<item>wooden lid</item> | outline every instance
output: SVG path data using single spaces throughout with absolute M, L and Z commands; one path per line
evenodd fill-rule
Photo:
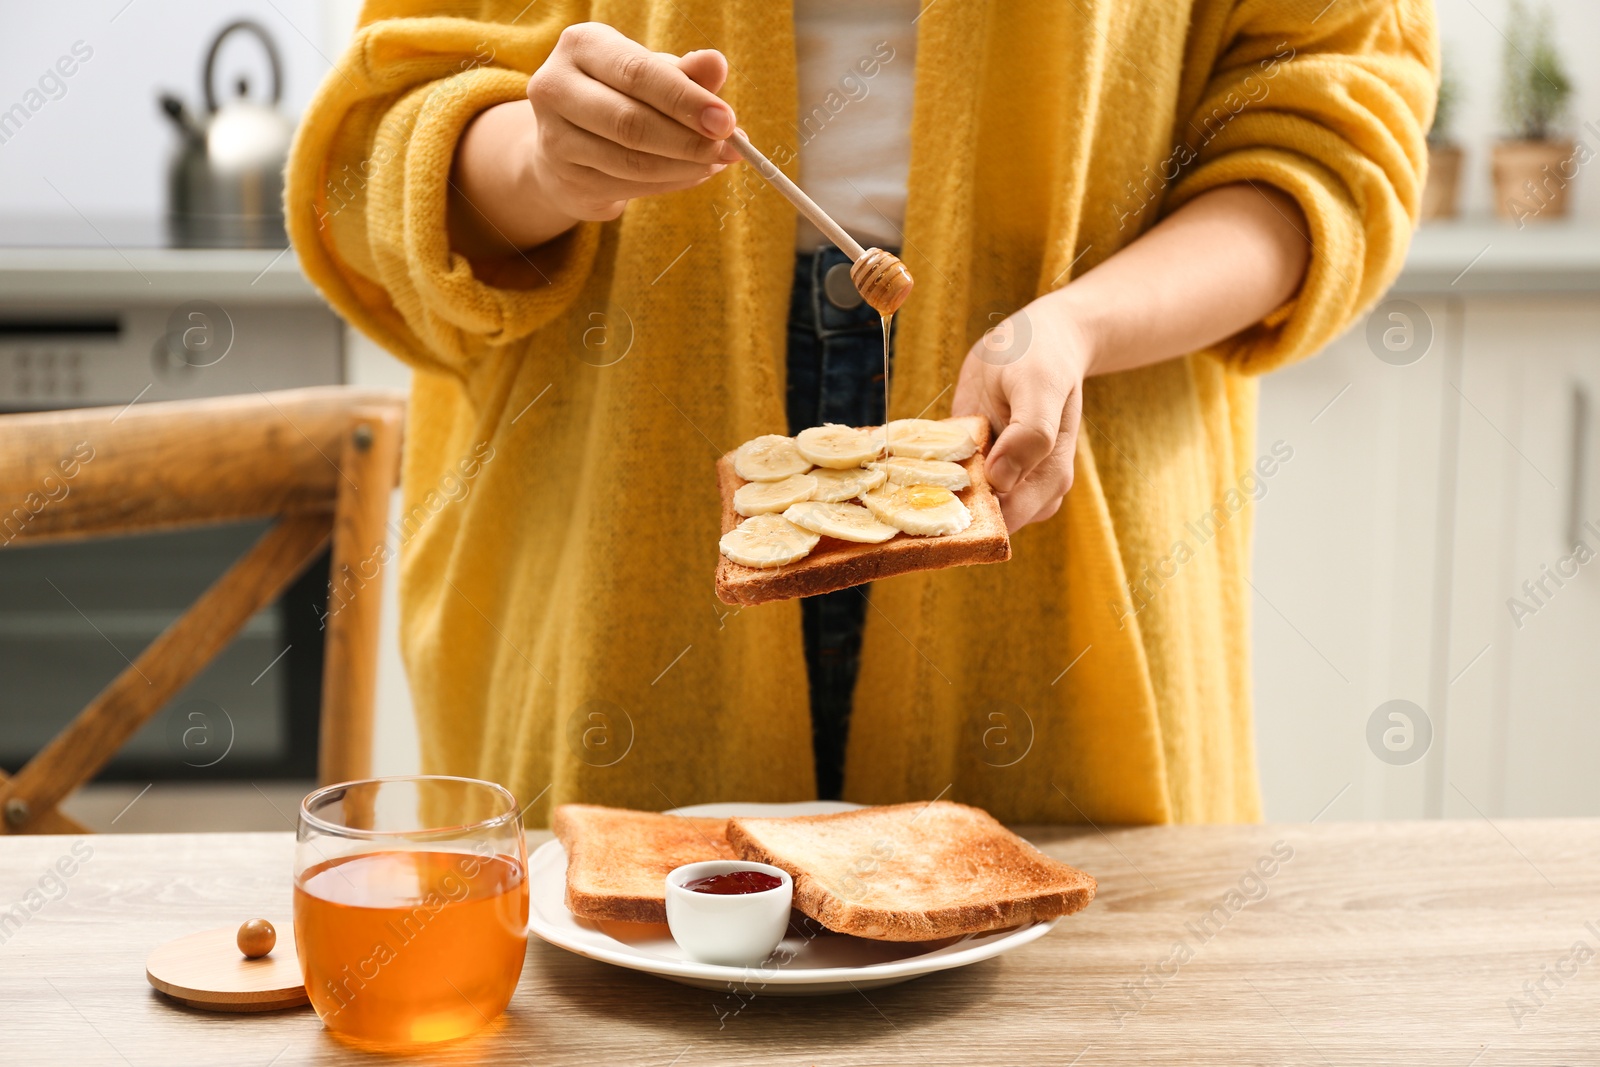
M 308 1002 L 298 961 L 290 922 L 273 922 L 279 935 L 272 953 L 259 959 L 246 959 L 236 946 L 237 927 L 218 928 L 192 934 L 158 946 L 147 958 L 147 978 L 155 989 L 194 1008 L 230 1012 L 260 1012 L 299 1006 Z

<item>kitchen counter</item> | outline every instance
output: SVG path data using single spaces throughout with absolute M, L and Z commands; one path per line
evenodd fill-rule
M 889 988 L 812 1000 L 702 991 L 590 961 L 532 939 L 520 988 L 507 1014 L 483 1034 L 409 1057 L 380 1059 L 331 1038 L 308 1008 L 260 1015 L 221 1015 L 181 1008 L 148 987 L 142 965 L 151 947 L 186 933 L 289 911 L 292 834 L 104 836 L 86 839 L 94 852 L 21 928 L 0 924 L 0 1058 L 9 1063 L 294 1065 L 416 1062 L 432 1064 L 920 1064 L 1329 1064 L 1479 1065 L 1595 1063 L 1600 1054 L 1600 821 L 1472 821 L 1129 829 L 1021 828 L 1030 840 L 1099 877 L 1099 899 L 1044 938 L 1004 957 Z M 75 838 L 3 836 L 0 840 L 0 910 L 22 902 Z
M 1531 222 L 1519 230 L 1515 224 L 1488 219 L 1467 219 L 1426 223 L 1415 232 L 1403 272 L 1391 288 L 1392 294 L 1455 295 L 1471 293 L 1600 293 L 1600 226 L 1576 221 Z
M 74 302 L 207 300 L 271 303 L 296 302 L 321 303 L 321 298 L 304 277 L 292 252 L 267 249 L 177 249 L 142 247 L 119 242 L 115 245 L 53 248 L 0 247 L 0 301 Z M 1523 229 L 1491 220 L 1461 220 L 1426 224 L 1415 235 L 1404 270 L 1391 291 L 1397 294 L 1456 294 L 1480 292 L 1600 292 L 1600 227 L 1581 222 L 1531 223 Z
M 322 298 L 303 275 L 293 252 L 286 249 L 184 249 L 132 247 L 66 248 L 32 248 L 0 247 L 0 303 L 17 305 L 31 302 L 113 304 L 130 302 L 164 304 L 205 299 L 220 303 L 323 304 Z

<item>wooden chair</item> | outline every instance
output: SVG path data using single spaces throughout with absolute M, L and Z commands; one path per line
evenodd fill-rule
M 384 561 L 390 496 L 397 481 L 404 400 L 402 393 L 327 387 L 201 400 L 0 416 L 0 546 L 87 539 L 247 520 L 278 519 L 255 544 L 12 778 L 0 773 L 0 833 L 83 833 L 86 828 L 56 808 L 59 802 L 100 770 L 125 742 L 222 651 L 253 614 L 272 602 L 332 540 L 331 575 L 360 574 L 362 595 L 348 597 L 327 617 L 318 777 L 326 783 L 369 775 L 381 582 L 371 571 Z

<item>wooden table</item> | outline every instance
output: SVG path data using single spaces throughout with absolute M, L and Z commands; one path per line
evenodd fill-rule
M 520 989 L 507 1014 L 490 1032 L 415 1056 L 428 1064 L 918 1064 L 1211 1064 L 1414 1065 L 1593 1064 L 1600 1057 L 1600 820 L 1479 822 L 1448 822 L 1157 828 L 1107 831 L 1024 827 L 1027 837 L 1100 878 L 1099 899 L 1048 936 L 1005 957 L 887 989 L 817 999 L 755 998 L 692 989 L 571 955 L 533 939 Z M 176 1007 L 146 985 L 142 962 L 152 946 L 187 932 L 289 910 L 292 840 L 289 834 L 2 838 L 0 848 L 0 1061 L 7 1064 L 261 1065 L 384 1063 L 329 1036 L 308 1008 L 266 1015 L 215 1015 Z M 3 911 L 21 902 L 76 840 L 94 850 L 62 888 L 50 882 L 30 922 L 8 925 Z

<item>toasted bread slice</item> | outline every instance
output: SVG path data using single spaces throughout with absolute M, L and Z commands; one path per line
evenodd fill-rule
M 1096 879 L 1039 851 L 980 809 L 955 803 L 934 801 L 868 808 L 844 813 L 786 818 L 735 818 L 728 821 L 727 837 L 741 858 L 781 867 L 794 877 L 794 907 L 832 931 L 861 937 L 892 941 L 923 941 L 993 930 L 1074 913 L 1085 907 L 1096 894 Z
M 726 820 L 681 816 L 581 804 L 562 804 L 555 809 L 552 828 L 568 854 L 565 905 L 574 915 L 585 919 L 666 923 L 664 879 L 671 870 L 688 863 L 736 857 L 725 835 Z
M 1010 559 L 1009 537 L 1002 512 L 983 468 L 991 437 L 988 420 L 978 415 L 945 420 L 963 424 L 979 447 L 963 464 L 972 484 L 956 494 L 974 517 L 967 529 L 948 536 L 927 537 L 899 534 L 880 544 L 853 543 L 825 536 L 806 558 L 774 569 L 749 568 L 720 556 L 715 578 L 716 593 L 724 603 L 744 605 L 815 595 L 913 571 L 1003 561 Z M 746 482 L 734 472 L 732 451 L 719 458 L 717 466 L 722 502 L 722 533 L 727 533 L 743 520 L 733 508 L 733 494 Z

